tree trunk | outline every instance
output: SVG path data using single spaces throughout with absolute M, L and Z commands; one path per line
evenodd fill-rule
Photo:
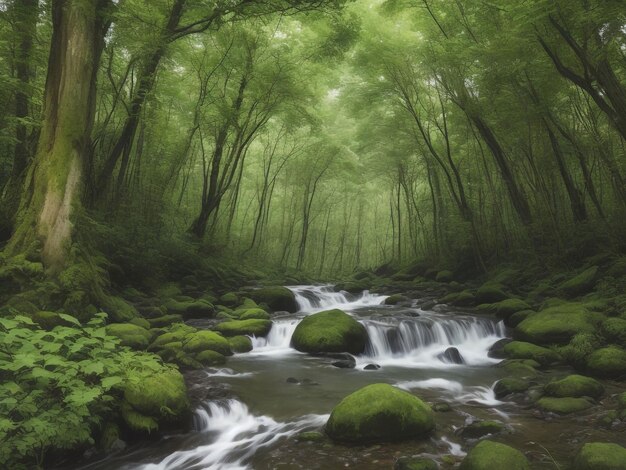
M 43 122 L 35 160 L 27 175 L 15 233 L 9 242 L 8 251 L 14 253 L 31 250 L 33 242 L 38 241 L 42 244 L 41 258 L 49 272 L 56 272 L 62 269 L 68 257 L 74 227 L 73 219 L 80 202 L 80 192 L 83 181 L 83 166 L 94 118 L 97 70 L 107 28 L 100 13 L 109 4 L 108 0 L 93 1 L 85 0 L 54 0 L 52 4 L 52 15 L 53 29 L 45 90 Z

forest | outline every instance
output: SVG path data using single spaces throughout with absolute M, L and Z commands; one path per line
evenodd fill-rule
M 626 2 L 619 0 L 0 0 L 0 467 L 10 469 L 242 470 L 257 469 L 523 470 L 527 469 L 626 470 Z

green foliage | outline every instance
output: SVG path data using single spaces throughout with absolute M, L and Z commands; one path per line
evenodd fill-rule
M 73 317 L 59 313 L 71 326 L 58 326 L 50 331 L 42 330 L 28 317 L 0 318 L 0 372 L 3 378 L 0 388 L 0 460 L 11 468 L 30 467 L 36 463 L 41 465 L 48 450 L 74 449 L 93 444 L 92 434 L 104 417 L 116 411 L 123 388 L 144 381 L 147 377 L 168 369 L 153 355 L 133 352 L 122 346 L 116 337 L 108 335 L 104 325 L 106 314 L 98 314 L 82 327 Z

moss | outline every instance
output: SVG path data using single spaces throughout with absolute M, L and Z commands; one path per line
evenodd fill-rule
M 226 362 L 226 357 L 218 352 L 211 350 L 205 350 L 200 352 L 195 355 L 195 359 L 199 362 L 204 366 L 210 366 L 221 365 Z
M 566 344 L 576 335 L 582 333 L 594 333 L 602 317 L 598 314 L 589 312 L 584 306 L 578 303 L 567 303 L 548 308 L 530 316 L 521 322 L 515 329 L 514 338 L 537 344 Z
M 13 313 L 31 315 L 32 315 L 41 310 L 33 302 L 27 299 L 22 295 L 15 295 L 8 300 L 2 307 L 0 310 L 2 312 L 3 316 L 7 316 Z
M 385 305 L 395 305 L 401 302 L 409 301 L 408 297 L 405 296 L 401 294 L 395 294 L 388 297 L 384 300 Z
M 479 443 L 470 451 L 461 464 L 460 470 L 493 470 L 497 469 L 516 470 L 530 470 L 530 466 L 525 456 L 517 450 L 509 446 L 491 441 L 483 441 Z
M 347 352 L 353 354 L 361 354 L 365 349 L 367 338 L 367 332 L 364 326 L 343 311 L 335 309 L 314 314 L 303 319 L 296 327 L 291 340 L 292 347 L 302 352 L 314 353 L 333 352 Z
M 196 353 L 202 351 L 209 350 L 217 352 L 223 355 L 232 355 L 229 343 L 224 337 L 212 331 L 203 330 L 192 333 L 186 336 L 183 345 L 183 350 L 188 353 Z
M 587 364 L 587 368 L 590 374 L 600 377 L 615 378 L 626 376 L 626 350 L 616 346 L 609 346 L 595 351 L 588 357 Z
M 496 303 L 508 299 L 510 296 L 503 291 L 500 284 L 485 283 L 477 290 L 475 296 L 477 303 L 481 304 L 485 304 Z
M 436 462 L 430 459 L 419 458 L 405 457 L 400 457 L 394 464 L 393 470 L 438 470 L 439 466 Z
M 298 311 L 298 305 L 296 301 L 293 292 L 286 288 L 281 286 L 277 286 L 273 287 L 266 287 L 248 292 L 249 297 L 258 303 L 264 303 L 273 311 L 286 311 L 294 313 L 294 312 Z
M 334 408 L 326 425 L 326 433 L 334 440 L 352 442 L 392 441 L 425 437 L 433 430 L 435 425 L 433 413 L 429 406 L 413 395 L 386 384 L 374 384 L 365 387 L 353 393 L 345 398 Z
M 239 315 L 239 319 L 243 320 L 254 319 L 258 319 L 269 320 L 270 316 L 267 312 L 260 308 L 251 308 L 243 311 L 239 310 L 237 312 Z
M 604 321 L 601 326 L 602 332 L 605 337 L 610 341 L 614 341 L 619 344 L 626 344 L 626 319 L 618 318 L 611 318 Z
M 299 433 L 296 437 L 297 440 L 303 442 L 320 442 L 325 440 L 326 436 L 322 433 L 318 431 L 308 431 Z
M 185 383 L 181 374 L 176 369 L 168 369 L 131 381 L 124 391 L 124 398 L 126 403 L 131 406 L 133 411 L 152 418 L 158 421 L 175 421 L 188 411 L 189 405 Z
M 59 313 L 46 311 L 38 311 L 31 317 L 34 322 L 38 324 L 41 328 L 49 331 L 58 326 L 65 326 L 72 327 L 77 326 L 69 320 L 63 318 Z
M 447 270 L 443 270 L 438 272 L 435 278 L 436 281 L 439 282 L 444 283 L 448 283 L 453 281 L 453 274 L 451 271 Z
M 227 306 L 234 307 L 239 304 L 240 300 L 239 301 L 239 297 L 236 293 L 230 292 L 220 296 L 219 301 L 222 304 Z
M 186 341 L 188 335 L 193 333 L 197 331 L 196 329 L 183 324 L 179 324 L 172 327 L 166 332 L 159 335 L 153 342 L 150 346 L 150 350 L 161 347 L 167 343 L 176 342 L 182 342 Z
M 570 279 L 564 282 L 559 286 L 559 290 L 569 297 L 574 297 L 582 295 L 590 291 L 594 287 L 596 280 L 598 270 L 598 266 L 594 266 L 587 269 L 573 278 Z
M 150 324 L 151 328 L 157 328 L 166 327 L 176 323 L 180 323 L 184 320 L 181 315 L 173 314 L 171 315 L 165 315 L 154 318 L 149 318 L 148 320 Z
M 527 381 L 515 378 L 505 378 L 496 382 L 494 389 L 495 396 L 498 400 L 514 393 L 519 393 L 524 392 L 529 389 L 529 384 Z
M 509 358 L 516 359 L 530 359 L 534 360 L 540 364 L 545 366 L 561 360 L 558 354 L 550 349 L 535 345 L 531 343 L 516 341 L 513 342 L 506 344 L 503 349 L 504 354 Z
M 229 344 L 232 351 L 236 353 L 243 353 L 251 351 L 253 348 L 252 343 L 249 337 L 245 336 L 235 336 L 228 339 Z
M 520 378 L 530 378 L 534 377 L 538 374 L 535 368 L 541 366 L 536 361 L 532 360 L 506 360 L 497 365 L 498 367 L 504 369 L 508 375 Z
M 255 301 L 248 297 L 245 297 L 241 299 L 242 304 L 238 307 L 241 309 L 246 309 L 259 308 L 259 306 Z
M 466 438 L 474 439 L 479 438 L 485 436 L 489 434 L 496 434 L 502 432 L 505 428 L 503 424 L 499 422 L 495 421 L 486 420 L 484 421 L 475 421 L 468 425 L 463 428 L 461 432 L 461 435 Z
M 614 443 L 587 443 L 581 449 L 576 456 L 573 463 L 572 470 L 626 470 L 626 448 Z
M 168 314 L 178 314 L 185 318 L 209 318 L 213 316 L 215 312 L 214 305 L 204 299 L 196 300 L 179 301 L 172 299 L 165 304 Z
M 106 326 L 106 330 L 107 334 L 117 337 L 121 340 L 121 344 L 135 349 L 142 350 L 146 349 L 152 339 L 152 333 L 146 329 L 129 323 L 114 323 Z
M 544 388 L 544 391 L 547 395 L 555 397 L 585 397 L 600 398 L 604 392 L 604 386 L 592 378 L 579 375 L 571 375 L 566 378 L 548 383 Z
M 215 326 L 214 329 L 226 336 L 234 336 L 245 335 L 261 337 L 266 336 L 272 328 L 272 322 L 268 320 L 254 319 L 250 319 L 248 320 L 235 320 L 223 322 Z
M 97 445 L 100 450 L 106 452 L 109 450 L 120 437 L 120 431 L 119 426 L 115 423 L 108 421 L 102 427 L 98 441 Z
M 531 310 L 522 310 L 514 313 L 509 317 L 505 319 L 505 325 L 510 328 L 515 328 L 523 321 L 531 315 L 537 312 Z
M 138 313 L 135 307 L 130 304 L 120 297 L 111 296 L 107 296 L 102 306 L 103 310 L 109 314 L 109 318 L 115 322 L 127 322 L 138 316 Z
M 223 311 L 219 311 L 215 317 L 215 318 L 219 320 L 235 320 L 239 318 L 233 314 L 229 314 Z
M 512 315 L 518 312 L 531 309 L 531 307 L 524 301 L 520 299 L 515 299 L 508 299 L 495 303 L 491 304 L 490 310 L 494 312 L 499 318 L 508 318 Z
M 474 295 L 470 290 L 466 290 L 456 293 L 452 293 L 447 295 L 440 300 L 441 303 L 449 304 L 457 306 L 470 306 L 475 305 L 476 301 Z
M 133 319 L 129 321 L 129 323 L 143 328 L 147 330 L 149 330 L 151 327 L 150 323 L 145 319 L 143 318 L 138 317 Z
M 559 352 L 565 361 L 580 369 L 586 368 L 586 363 L 589 356 L 601 345 L 599 339 L 595 334 L 583 333 L 574 336 L 570 342 L 565 346 L 558 348 Z
M 123 419 L 130 429 L 136 431 L 150 433 L 157 430 L 159 426 L 157 420 L 153 417 L 147 416 L 140 413 L 135 410 L 127 403 L 123 403 L 121 407 L 121 414 Z
M 158 297 L 164 299 L 170 299 L 182 294 L 180 286 L 174 283 L 169 283 L 161 286 L 155 292 Z
M 583 411 L 593 406 L 592 402 L 584 398 L 568 397 L 561 398 L 545 397 L 537 400 L 537 405 L 541 410 L 558 414 L 569 414 Z

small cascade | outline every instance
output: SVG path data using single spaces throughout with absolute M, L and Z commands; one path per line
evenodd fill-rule
M 142 470 L 198 470 L 202 469 L 221 470 L 245 470 L 251 468 L 247 462 L 260 449 L 274 444 L 278 441 L 309 428 L 321 427 L 326 421 L 329 415 L 307 415 L 289 423 L 276 422 L 272 417 L 253 415 L 244 403 L 233 399 L 220 402 L 209 402 L 197 410 L 193 420 L 198 433 L 204 433 L 211 436 L 210 443 L 188 450 L 174 452 L 158 463 L 139 466 Z
M 290 351 L 290 340 L 300 319 L 291 319 L 287 320 L 275 320 L 267 337 L 252 338 L 253 349 L 254 353 L 274 353 L 278 354 Z
M 335 292 L 333 285 L 322 285 L 320 286 L 311 285 L 307 286 L 292 286 L 288 287 L 294 294 L 299 307 L 299 312 L 307 314 L 338 308 L 349 311 L 355 309 L 378 305 L 382 304 L 387 297 L 375 294 L 365 291 L 358 295 L 354 295 L 344 291 Z
M 368 361 L 398 365 L 436 367 L 450 363 L 443 355 L 448 348 L 456 348 L 464 362 L 469 365 L 479 365 L 497 361 L 488 358 L 487 353 L 490 346 L 498 340 L 506 336 L 504 324 L 487 318 L 473 317 L 447 317 L 423 311 L 420 317 L 396 321 L 392 319 L 381 321 L 367 320 L 363 322 L 368 332 L 369 341 L 364 357 Z

